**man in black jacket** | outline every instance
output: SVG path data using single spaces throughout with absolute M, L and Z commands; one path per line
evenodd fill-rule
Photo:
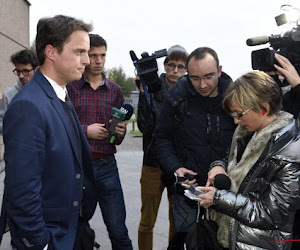
M 142 84 L 140 87 L 140 91 L 137 117 L 137 121 L 139 129 L 143 134 L 143 149 L 144 153 L 142 170 L 140 182 L 141 184 L 141 197 L 142 201 L 141 216 L 138 232 L 138 238 L 139 250 L 152 250 L 153 244 L 153 227 L 154 227 L 164 187 L 161 180 L 162 171 L 158 162 L 156 148 L 154 138 L 154 130 L 157 118 L 160 113 L 164 97 L 169 88 L 173 87 L 175 85 L 178 78 L 186 74 L 186 60 L 188 55 L 184 48 L 178 45 L 174 45 L 168 51 L 168 55 L 164 62 L 164 68 L 166 73 L 163 73 L 155 84 L 156 88 L 145 90 L 149 92 L 150 100 L 147 100 Z M 171 205 L 171 189 L 167 187 L 169 204 L 169 219 L 170 223 L 169 234 L 169 240 L 173 237 L 174 227 Z
M 286 58 L 276 53 L 275 56 L 276 60 L 279 62 L 280 66 L 274 64 L 275 69 L 277 70 L 275 73 L 284 77 L 284 81 L 289 84 L 291 88 L 288 92 L 283 95 L 283 109 L 288 112 L 294 115 L 294 118 L 297 119 L 298 127 L 300 123 L 300 75 L 299 77 L 300 68 L 298 64 L 296 69 L 292 63 Z M 296 214 L 294 224 L 294 239 L 300 239 L 300 210 Z M 294 241 L 292 247 L 293 250 L 299 249 L 300 245 L 300 241 Z M 279 78 L 271 74 L 273 77 L 280 85 Z
M 189 56 L 187 60 L 187 65 L 188 75 L 181 77 L 175 86 L 167 93 L 164 104 L 157 122 L 157 126 L 155 132 L 160 165 L 165 173 L 183 178 L 189 175 L 193 177 L 193 180 L 186 180 L 182 183 L 205 186 L 210 163 L 225 158 L 230 145 L 235 126 L 232 118 L 223 111 L 222 106 L 222 97 L 225 90 L 231 81 L 230 77 L 222 71 L 216 52 L 210 48 L 202 47 L 193 51 Z M 175 232 L 184 232 L 186 227 L 197 220 L 197 202 L 190 200 L 183 195 L 183 189 L 181 185 L 177 184 L 174 191 L 172 207 L 173 211 L 175 227 Z

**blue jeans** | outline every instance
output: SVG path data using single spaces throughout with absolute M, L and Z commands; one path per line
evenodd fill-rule
M 99 204 L 102 214 L 105 225 L 106 225 L 110 240 L 111 240 L 113 250 L 132 250 L 132 245 L 128 235 L 128 231 L 125 223 L 126 215 L 124 199 L 117 166 L 116 160 L 114 154 L 104 159 L 94 159 L 93 164 L 97 188 L 97 196 Z

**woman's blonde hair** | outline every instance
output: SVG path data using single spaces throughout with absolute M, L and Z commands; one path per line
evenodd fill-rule
M 228 113 L 232 113 L 231 108 L 233 103 L 238 103 L 244 111 L 251 109 L 254 111 L 259 112 L 262 110 L 266 110 L 262 103 L 268 103 L 270 106 L 270 110 L 268 111 L 268 115 L 272 115 L 277 113 L 281 110 L 282 106 L 282 96 L 281 91 L 277 83 L 267 74 L 263 72 L 259 71 L 255 71 L 244 74 L 232 83 L 229 86 L 225 92 L 223 98 L 223 109 Z

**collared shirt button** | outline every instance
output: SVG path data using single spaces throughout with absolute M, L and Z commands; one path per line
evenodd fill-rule
M 74 207 L 78 206 L 78 201 L 73 201 L 73 205 Z
M 76 179 L 80 179 L 81 175 L 79 173 L 77 174 L 76 175 Z

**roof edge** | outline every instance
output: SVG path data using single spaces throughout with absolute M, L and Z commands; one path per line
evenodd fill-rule
M 30 6 L 31 6 L 31 3 L 27 0 L 23 0 Z

